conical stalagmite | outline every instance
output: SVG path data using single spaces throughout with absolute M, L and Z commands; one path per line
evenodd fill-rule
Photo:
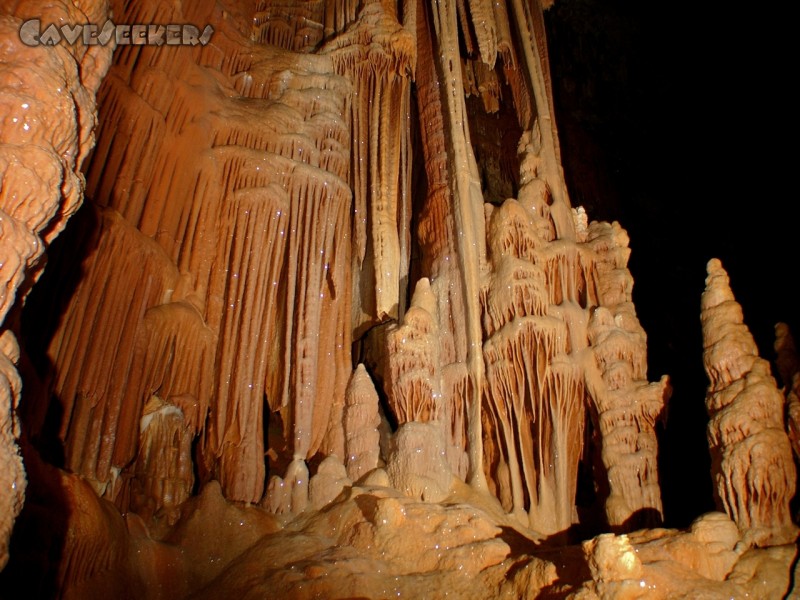
M 758 349 L 743 319 L 742 309 L 733 296 L 727 274 L 718 259 L 711 259 L 707 266 L 706 288 L 702 296 L 702 321 L 704 345 L 704 366 L 710 382 L 705 403 L 709 414 L 708 438 L 712 459 L 712 471 L 717 502 L 737 524 L 749 542 L 764 545 L 793 542 L 799 532 L 792 521 L 789 504 L 795 492 L 796 474 L 789 440 L 784 429 L 783 408 L 784 400 L 771 373 L 769 363 L 758 356 Z
M 380 435 L 378 428 L 381 422 L 379 411 L 379 398 L 372 381 L 363 364 L 359 364 L 353 373 L 346 391 L 344 413 L 345 447 L 345 463 L 348 477 L 354 482 L 378 466 L 380 450 Z

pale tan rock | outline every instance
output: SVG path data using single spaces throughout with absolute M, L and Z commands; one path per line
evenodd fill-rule
M 379 399 L 372 381 L 363 364 L 359 364 L 353 373 L 346 391 L 344 415 L 345 449 L 347 475 L 351 480 L 355 481 L 378 466 L 380 451 L 380 435 L 378 428 L 381 423 L 379 412 Z
M 602 534 L 584 545 L 593 579 L 602 586 L 616 582 L 624 583 L 626 580 L 642 578 L 642 564 L 630 542 L 627 535 Z M 615 595 L 600 587 L 600 596 Z M 623 590 L 622 595 L 628 596 Z
M 150 519 L 161 510 L 165 510 L 172 524 L 177 516 L 177 508 L 191 497 L 194 481 L 191 447 L 194 431 L 184 411 L 178 406 L 164 402 L 157 396 L 151 396 L 142 410 L 138 450 L 131 483 L 130 509 L 146 519 Z
M 396 325 L 392 324 L 382 330 L 376 343 L 380 349 L 375 353 L 379 355 L 376 369 L 382 380 L 388 403 L 398 424 L 416 421 L 424 422 L 438 419 L 443 411 L 442 402 L 438 321 L 434 296 L 428 280 L 423 278 L 417 282 L 411 304 L 401 323 Z
M 627 269 L 627 234 L 617 225 L 594 223 L 581 229 L 581 243 L 568 239 L 554 239 L 555 226 L 549 214 L 550 204 L 545 198 L 522 197 L 526 186 L 535 185 L 539 159 L 535 153 L 528 153 L 522 163 L 520 202 L 508 198 L 501 206 L 487 211 L 489 244 L 492 270 L 483 299 L 487 386 L 485 451 L 491 465 L 489 487 L 507 509 L 539 532 L 553 534 L 566 531 L 577 519 L 574 510 L 578 462 L 583 451 L 587 398 L 592 404 L 591 417 L 601 436 L 600 458 L 606 472 L 598 473 L 608 522 L 616 530 L 627 530 L 661 521 L 661 509 L 655 424 L 662 417 L 670 390 L 667 378 L 648 384 L 646 368 L 646 338 L 631 303 L 632 278 Z
M 426 502 L 421 503 L 386 489 L 354 488 L 324 511 L 291 525 L 282 533 L 265 538 L 243 556 L 236 566 L 228 570 L 198 594 L 198 598 L 213 598 L 220 594 L 256 593 L 289 597 L 377 597 L 402 596 L 436 598 L 451 596 L 468 599 L 491 597 L 502 588 L 508 598 L 536 597 L 537 593 L 556 578 L 555 568 L 536 558 L 511 559 L 509 545 L 497 536 L 500 532 L 483 511 L 463 505 L 445 507 Z
M 585 364 L 587 371 L 587 388 L 594 401 L 601 438 L 601 458 L 608 477 L 608 496 L 605 501 L 605 512 L 609 523 L 616 531 L 630 531 L 639 527 L 658 525 L 662 517 L 662 506 L 658 475 L 658 446 L 655 427 L 665 416 L 666 403 L 672 393 L 667 375 L 652 384 L 647 381 L 646 358 L 646 336 L 636 316 L 632 301 L 632 278 L 627 268 L 629 253 L 627 233 L 616 223 L 592 223 L 589 227 L 587 244 L 593 248 L 597 256 L 595 286 L 599 306 L 593 312 L 587 326 L 592 358 Z
M 309 479 L 308 496 L 308 502 L 312 510 L 318 510 L 330 503 L 339 495 L 346 486 L 352 485 L 352 481 L 348 476 L 344 464 L 335 456 L 328 456 L 319 465 L 316 473 Z
M 212 481 L 201 489 L 199 494 L 181 506 L 179 521 L 161 538 L 164 543 L 181 550 L 184 556 L 181 569 L 171 576 L 177 579 L 184 578 L 188 589 L 196 589 L 212 580 L 234 559 L 263 537 L 281 529 L 278 520 L 267 512 L 256 507 L 241 507 L 226 501 L 223 496 L 218 482 Z M 170 573 L 164 573 L 163 578 L 170 578 Z
M 735 300 L 731 291 L 728 277 L 719 260 L 713 259 L 707 264 L 708 274 L 702 300 L 702 316 L 704 347 L 704 365 L 710 381 L 706 402 L 710 418 L 708 432 L 716 499 L 719 506 L 727 512 L 743 532 L 746 541 L 760 545 L 771 545 L 792 542 L 797 536 L 797 528 L 792 521 L 789 504 L 795 490 L 796 473 L 790 444 L 783 425 L 783 398 L 771 374 L 769 364 L 758 356 L 757 347 L 744 322 L 741 307 Z
M 391 482 L 387 473 L 384 468 L 376 468 L 365 475 L 359 482 L 365 486 L 391 487 Z
M 719 513 L 709 513 L 696 520 L 690 531 L 659 529 L 644 530 L 622 535 L 604 534 L 582 543 L 591 571 L 591 580 L 585 581 L 568 597 L 579 598 L 639 598 L 656 599 L 745 597 L 755 591 L 754 582 L 731 581 L 741 555 L 738 549 L 733 549 L 739 539 L 737 527 L 727 516 Z M 768 557 L 760 567 L 764 575 L 772 568 L 782 569 L 782 558 Z
M 411 84 L 416 61 L 416 46 L 411 24 L 401 24 L 384 3 L 372 0 L 361 6 L 357 21 L 322 47 L 320 52 L 331 56 L 336 72 L 353 82 L 354 88 L 349 117 L 354 154 L 351 175 L 354 210 L 353 283 L 354 287 L 353 324 L 357 328 L 390 318 L 402 317 L 408 284 L 410 249 L 407 239 L 411 215 L 410 169 L 411 149 L 411 133 L 407 125 L 410 116 Z
M 439 502 L 445 499 L 451 491 L 453 476 L 445 457 L 444 424 L 438 421 L 428 422 L 408 422 L 402 425 L 392 437 L 386 468 L 387 473 L 392 486 L 412 498 L 433 502 Z

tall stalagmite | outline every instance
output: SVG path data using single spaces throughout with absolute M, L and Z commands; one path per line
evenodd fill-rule
M 792 542 L 797 536 L 798 531 L 792 520 L 789 504 L 795 491 L 796 475 L 790 443 L 784 428 L 784 400 L 771 373 L 769 363 L 758 356 L 758 349 L 743 319 L 742 309 L 733 297 L 728 276 L 718 259 L 712 259 L 707 265 L 708 275 L 702 299 L 702 316 L 705 369 L 710 381 L 706 402 L 709 415 L 708 435 L 717 502 L 739 526 L 748 541 L 762 545 Z

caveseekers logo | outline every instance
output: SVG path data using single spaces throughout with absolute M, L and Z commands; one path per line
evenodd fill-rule
M 72 45 L 81 39 L 85 45 L 105 45 L 114 40 L 117 45 L 184 46 L 208 45 L 214 30 L 211 25 L 206 25 L 202 32 L 198 27 L 188 24 L 169 24 L 165 25 L 143 24 L 126 24 L 116 25 L 109 19 L 101 27 L 96 24 L 49 25 L 43 29 L 40 19 L 30 19 L 23 23 L 19 32 L 20 39 L 25 45 L 34 47 L 41 45 L 53 46 L 63 43 Z

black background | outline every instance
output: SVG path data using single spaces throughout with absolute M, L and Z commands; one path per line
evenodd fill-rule
M 666 427 L 660 438 L 660 472 L 667 525 L 682 527 L 713 506 L 705 430 L 707 419 L 704 403 L 707 382 L 702 365 L 702 341 L 699 314 L 707 260 L 720 257 L 763 357 L 773 359 L 774 324 L 784 320 L 798 333 L 797 255 L 796 130 L 794 80 L 798 75 L 795 24 L 775 3 L 745 10 L 728 3 L 673 4 L 617 0 L 558 0 L 546 17 L 556 111 L 564 168 L 573 205 L 584 205 L 591 220 L 617 220 L 630 233 L 632 254 L 630 262 L 637 313 L 648 336 L 649 380 L 669 374 L 674 388 Z

